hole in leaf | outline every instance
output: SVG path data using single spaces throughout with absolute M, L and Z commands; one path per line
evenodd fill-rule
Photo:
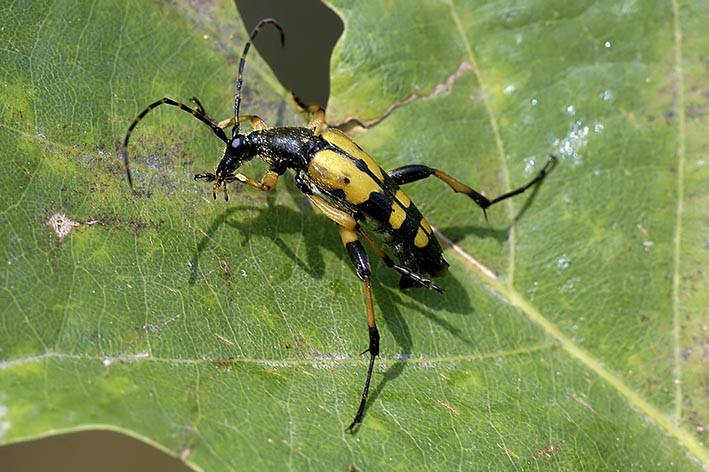
M 343 24 L 337 15 L 318 0 L 283 1 L 279 0 L 235 0 L 246 31 L 250 31 L 261 19 L 269 17 L 276 19 L 282 24 L 285 34 L 285 47 L 282 48 L 278 34 L 261 34 L 256 40 L 254 46 L 268 63 L 285 88 L 292 91 L 306 104 L 318 104 L 326 107 L 330 88 L 329 76 L 330 60 L 333 48 L 343 31 Z

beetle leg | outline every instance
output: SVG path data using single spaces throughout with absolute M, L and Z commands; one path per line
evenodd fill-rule
M 194 176 L 194 180 L 204 180 L 208 182 L 214 182 L 213 189 L 213 195 L 216 200 L 216 191 L 221 187 L 224 193 L 226 202 L 229 200 L 226 183 L 236 181 L 246 184 L 262 191 L 268 191 L 274 188 L 279 177 L 278 173 L 272 170 L 268 170 L 264 174 L 259 182 L 240 173 L 226 175 L 221 182 L 217 182 L 217 177 L 214 173 L 197 174 Z
M 256 115 L 243 115 L 239 117 L 239 122 L 249 121 L 253 130 L 258 131 L 263 130 L 269 128 L 263 119 Z M 223 129 L 234 126 L 236 122 L 233 116 L 218 123 L 218 126 Z
M 387 266 L 399 272 L 402 276 L 411 281 L 413 286 L 417 285 L 426 288 L 435 290 L 442 294 L 443 288 L 434 283 L 432 280 L 404 266 L 395 263 L 381 247 L 367 234 L 358 225 L 357 231 L 367 243 L 379 256 Z
M 278 173 L 272 170 L 268 170 L 263 175 L 260 182 L 250 178 L 240 173 L 235 174 L 228 176 L 225 180 L 227 183 L 235 180 L 253 187 L 262 191 L 269 191 L 275 187 L 279 177 Z M 200 177 L 198 175 L 194 178 Z
M 292 97 L 299 109 L 302 111 L 310 114 L 311 118 L 307 126 L 311 128 L 316 136 L 320 135 L 326 125 L 325 120 L 326 114 L 325 110 L 322 106 L 313 104 L 306 105 L 295 93 L 291 92 Z
M 367 254 L 363 246 L 357 237 L 357 233 L 351 229 L 338 225 L 339 234 L 358 276 L 365 283 L 365 304 L 368 328 L 369 330 L 369 348 L 362 353 L 369 352 L 370 358 L 366 378 L 359 406 L 354 419 L 346 429 L 350 433 L 362 420 L 369 392 L 370 385 L 375 359 L 379 354 L 379 342 L 380 338 L 376 323 L 373 304 L 373 299 L 371 283 L 371 270 Z
M 375 359 L 379 354 L 379 335 L 376 325 L 372 299 L 371 276 L 371 269 L 368 257 L 364 248 L 358 237 L 359 233 L 384 261 L 386 265 L 396 270 L 415 283 L 424 287 L 434 289 L 440 292 L 442 289 L 426 277 L 394 262 L 361 228 L 353 216 L 332 206 L 317 195 L 308 195 L 309 199 L 330 219 L 336 223 L 341 239 L 359 277 L 365 284 L 365 301 L 370 340 L 368 349 L 363 352 L 369 352 L 370 358 L 368 370 L 358 410 L 352 423 L 345 430 L 351 432 L 361 422 L 366 404 Z
M 545 165 L 537 174 L 533 179 L 523 186 L 511 191 L 491 200 L 470 187 L 462 183 L 440 170 L 422 165 L 410 165 L 398 168 L 387 173 L 392 177 L 397 184 L 402 185 L 424 179 L 432 175 L 443 181 L 456 192 L 465 194 L 469 197 L 484 211 L 489 207 L 494 204 L 514 196 L 522 193 L 545 178 L 545 177 L 552 169 L 558 160 L 552 154 Z
M 395 263 L 382 248 L 365 233 L 356 221 L 350 214 L 332 207 L 319 197 L 314 195 L 309 195 L 310 200 L 330 219 L 336 223 L 339 227 L 343 227 L 351 231 L 359 233 L 363 237 L 367 243 L 379 256 L 387 266 L 395 270 L 411 281 L 416 285 L 441 292 L 444 290 L 428 278 L 402 265 Z
M 323 130 L 326 126 L 325 119 L 325 110 L 321 106 L 317 105 L 311 105 L 305 110 L 312 114 L 311 119 L 308 125 L 313 131 L 316 136 L 320 135 Z

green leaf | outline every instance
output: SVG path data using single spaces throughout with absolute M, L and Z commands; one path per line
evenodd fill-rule
M 413 184 L 408 192 L 449 244 L 450 274 L 440 280 L 446 294 L 396 290 L 397 276 L 377 262 L 374 292 L 383 345 L 364 422 L 354 436 L 343 431 L 354 415 L 366 368 L 367 333 L 362 290 L 331 223 L 311 208 L 288 176 L 269 194 L 233 189 L 229 203 L 212 200 L 210 187 L 191 181 L 193 173 L 213 170 L 223 146 L 206 127 L 172 106 L 155 110 L 136 127 L 130 150 L 137 192 L 129 192 L 117 150 L 132 119 L 149 103 L 166 95 L 183 102 L 196 95 L 217 120 L 231 115 L 235 71 L 246 36 L 230 2 L 192 4 L 155 2 L 59 2 L 3 6 L 0 128 L 3 262 L 0 319 L 0 442 L 9 443 L 78 429 L 109 428 L 145 439 L 200 469 L 431 470 L 635 470 L 700 470 L 709 464 L 703 429 L 708 415 L 706 364 L 709 249 L 706 240 L 708 197 L 706 65 L 708 6 L 707 2 L 528 2 L 523 5 L 462 2 L 332 2 L 345 23 L 345 33 L 333 56 L 330 122 L 342 124 L 386 169 L 417 162 L 437 167 L 493 196 L 527 182 L 552 152 L 561 162 L 536 192 L 489 209 L 489 223 L 471 202 L 435 180 Z M 247 66 L 243 112 L 261 115 L 271 125 L 303 123 L 263 61 L 253 50 Z M 254 162 L 243 171 L 256 178 L 265 167 Z

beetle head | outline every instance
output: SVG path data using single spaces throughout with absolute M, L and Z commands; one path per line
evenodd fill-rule
M 215 173 L 196 174 L 193 180 L 203 180 L 207 182 L 212 182 L 213 192 L 213 196 L 216 200 L 216 192 L 221 188 L 224 193 L 225 200 L 228 201 L 227 183 L 237 180 L 242 180 L 240 174 L 235 174 L 235 171 L 246 161 L 253 157 L 250 145 L 245 135 L 237 134 L 228 141 L 224 154 L 216 169 Z
M 249 40 L 245 43 L 239 65 L 236 83 L 236 91 L 234 103 L 234 119 L 226 121 L 233 124 L 231 140 L 227 140 L 225 135 L 220 136 L 227 144 L 225 152 L 223 157 L 214 173 L 196 174 L 194 180 L 204 180 L 208 182 L 212 182 L 214 199 L 216 199 L 216 191 L 222 187 L 226 201 L 228 196 L 226 183 L 236 180 L 248 183 L 248 178 L 235 172 L 244 162 L 252 158 L 255 154 L 254 146 L 250 142 L 246 135 L 240 133 L 240 116 L 239 112 L 241 100 L 241 91 L 243 80 L 243 74 L 246 57 L 252 43 L 263 26 L 269 24 L 277 28 L 281 35 L 281 45 L 284 46 L 284 34 L 280 23 L 270 17 L 260 21 L 254 28 L 249 36 Z M 220 124 L 216 125 L 221 128 Z

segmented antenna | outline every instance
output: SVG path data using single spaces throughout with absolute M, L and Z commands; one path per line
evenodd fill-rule
M 135 128 L 147 114 L 156 108 L 162 105 L 168 105 L 176 107 L 191 114 L 212 129 L 212 130 L 224 143 L 228 142 L 227 136 L 221 128 L 206 113 L 203 106 L 197 98 L 193 96 L 192 100 L 196 105 L 195 109 L 167 97 L 165 97 L 152 103 L 139 114 L 130 125 L 124 139 L 123 145 L 120 151 L 123 159 L 125 170 L 130 187 L 134 187 L 130 170 L 127 150 L 130 138 Z
M 236 137 L 239 133 L 239 111 L 241 100 L 241 91 L 243 79 L 243 72 L 246 57 L 252 43 L 263 26 L 267 24 L 271 24 L 277 28 L 280 32 L 281 44 L 282 48 L 285 44 L 285 38 L 283 29 L 279 22 L 272 18 L 267 18 L 261 20 L 254 28 L 250 34 L 249 40 L 246 42 L 240 61 L 236 84 L 236 90 L 234 106 L 234 114 L 235 124 L 232 131 L 232 138 Z

